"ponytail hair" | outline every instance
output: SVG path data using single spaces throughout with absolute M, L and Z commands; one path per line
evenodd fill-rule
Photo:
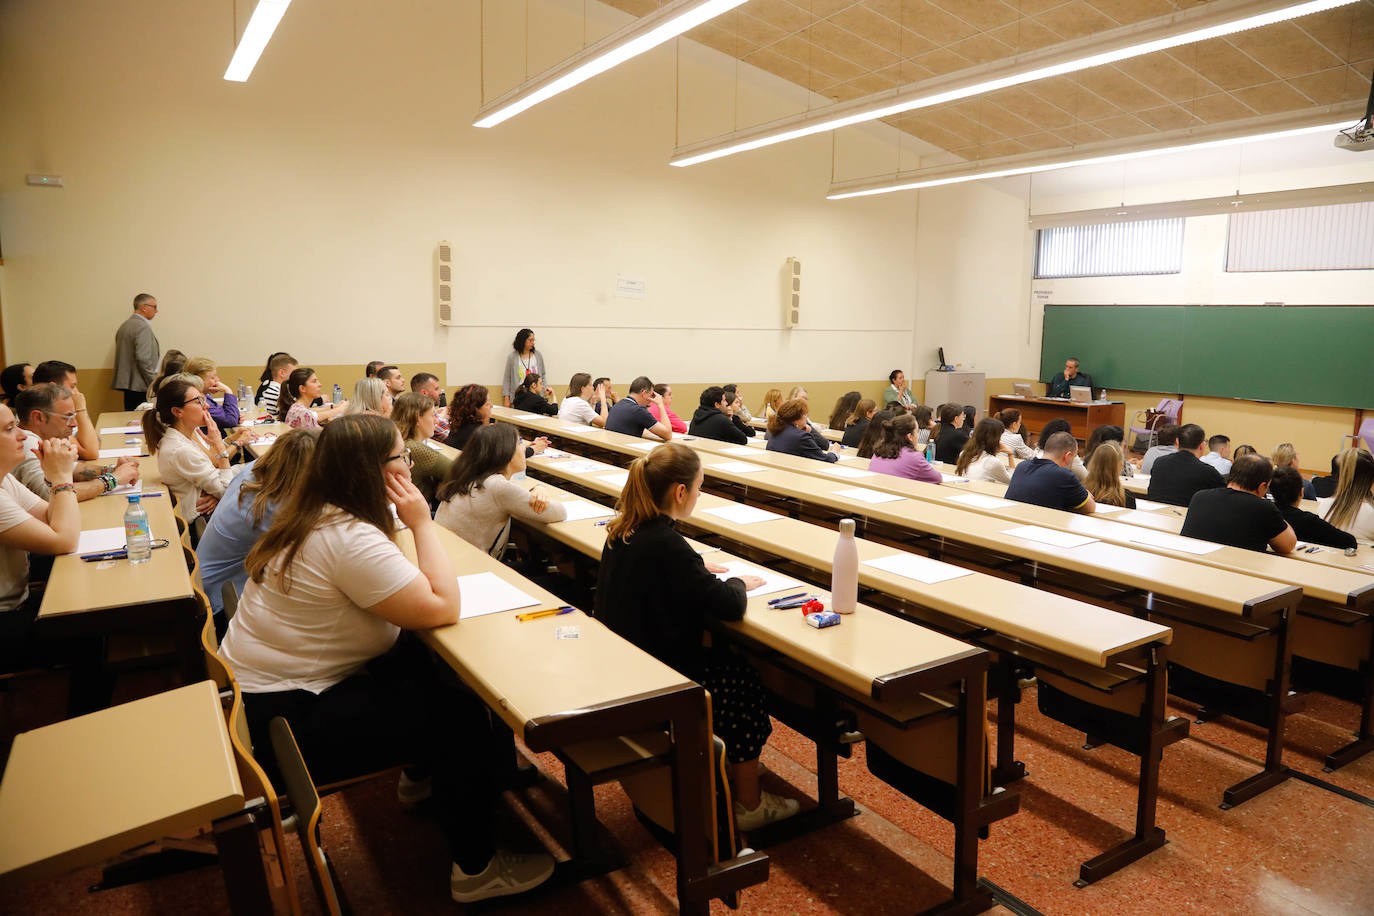
M 701 462 L 696 452 L 687 446 L 675 443 L 664 443 L 631 463 L 626 484 L 616 504 L 617 515 L 607 526 L 608 539 L 627 541 L 640 526 L 662 514 L 662 507 L 673 486 L 680 484 L 690 489 L 701 470 Z
M 874 454 L 875 449 L 884 437 L 884 430 L 889 421 L 899 414 L 897 410 L 884 410 L 875 412 L 858 445 L 857 456 L 861 458 L 871 458 Z
M 898 458 L 904 448 L 913 448 L 909 437 L 916 432 L 916 420 L 911 414 L 902 411 L 882 423 L 882 439 L 873 450 L 873 456 L 888 459 Z
M 176 417 L 171 413 L 172 409 L 184 406 L 187 392 L 194 388 L 199 389 L 200 381 L 197 377 L 173 375 L 162 382 L 157 392 L 154 409 L 145 411 L 141 423 L 149 453 L 156 454 L 160 442 L 168 430 L 176 424 Z
M 291 406 L 297 402 L 301 395 L 301 389 L 309 380 L 311 376 L 316 374 L 312 368 L 300 367 L 292 371 L 282 386 L 282 390 L 279 394 L 278 400 L 277 421 L 285 422 L 287 414 Z

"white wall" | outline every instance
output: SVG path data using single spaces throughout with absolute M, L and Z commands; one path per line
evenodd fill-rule
M 163 307 L 155 326 L 164 345 L 209 354 L 225 365 L 257 365 L 269 350 L 285 349 L 316 363 L 448 362 L 450 382 L 496 379 L 515 328 L 535 327 L 557 382 L 579 368 L 623 378 L 644 372 L 678 380 L 869 379 L 910 357 L 916 293 L 916 222 L 914 200 L 900 195 L 840 206 L 823 199 L 831 169 L 831 142 L 824 136 L 681 171 L 666 165 L 678 129 L 715 130 L 697 101 L 735 82 L 735 61 L 688 42 L 661 48 L 489 131 L 472 128 L 486 55 L 488 100 L 524 75 L 524 28 L 493 13 L 525 4 L 494 4 L 484 45 L 477 3 L 341 0 L 293 5 L 248 84 L 220 79 L 233 47 L 229 4 L 149 0 L 10 0 L 0 12 L 0 227 L 5 345 L 10 358 L 62 357 L 87 368 L 111 365 L 113 332 L 135 292 L 153 292 Z M 530 5 L 530 70 L 536 71 L 581 45 L 582 3 L 535 0 Z M 430 285 L 434 244 L 443 238 L 456 246 L 460 328 L 438 328 Z M 768 75 L 739 66 L 750 117 L 796 110 L 797 94 Z M 781 331 L 780 269 L 788 255 L 804 259 L 804 327 Z M 876 127 L 848 141 L 884 162 L 891 158 L 890 135 Z M 612 296 L 617 272 L 644 278 L 649 293 L 642 302 Z M 587 35 L 593 39 L 625 18 L 593 2 Z M 62 190 L 26 188 L 26 171 L 63 174 Z M 674 98 L 684 97 L 683 124 L 677 124 Z

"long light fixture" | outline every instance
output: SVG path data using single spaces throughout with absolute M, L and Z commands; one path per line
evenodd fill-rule
M 1012 57 L 925 80 L 908 86 L 818 108 L 805 113 L 677 148 L 669 164 L 687 166 L 835 129 L 1116 62 L 1348 5 L 1360 0 L 1215 0 L 1206 4 Z
M 746 0 L 674 0 L 607 36 L 479 109 L 474 127 L 492 127 L 552 97 L 624 62 L 650 50 L 695 27 L 742 4 Z
M 1095 165 L 1173 153 L 1220 147 L 1243 143 L 1269 141 L 1324 131 L 1333 132 L 1352 123 L 1359 115 L 1356 107 L 1343 103 L 1298 111 L 1258 117 L 1208 127 L 1186 128 L 1160 133 L 1146 139 L 1112 140 L 1080 145 L 1069 151 L 1026 153 L 977 162 L 967 162 L 902 172 L 876 179 L 866 178 L 832 184 L 826 199 L 836 200 L 1047 171 L 1076 166 Z M 1126 144 L 1132 148 L 1118 152 Z
M 258 60 L 290 4 L 291 0 L 259 0 L 241 37 L 223 78 L 230 81 L 245 82 L 251 74 Z

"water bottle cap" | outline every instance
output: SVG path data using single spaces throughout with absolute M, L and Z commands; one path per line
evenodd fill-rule
M 856 523 L 854 519 L 845 518 L 841 520 L 839 524 L 839 530 L 842 535 L 853 535 L 856 527 Z
M 142 500 L 140 494 L 132 493 L 127 495 L 127 501 L 132 504 L 138 503 Z

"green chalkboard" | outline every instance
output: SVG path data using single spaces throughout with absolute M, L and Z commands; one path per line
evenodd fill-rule
M 1101 387 L 1356 408 L 1374 408 L 1374 307 L 1152 306 L 1049 306 L 1044 311 L 1040 380 L 1048 381 L 1071 355 L 1080 358 L 1082 368 Z

